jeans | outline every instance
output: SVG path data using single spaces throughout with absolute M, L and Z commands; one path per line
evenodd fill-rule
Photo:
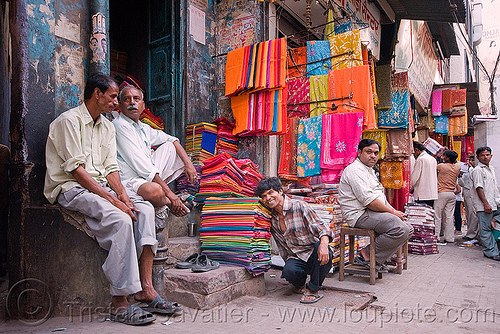
M 328 247 L 329 251 L 329 261 L 324 265 L 320 265 L 318 258 L 318 248 L 320 244 L 319 240 L 315 245 L 314 250 L 307 262 L 295 258 L 291 258 L 287 260 L 283 269 L 282 272 L 281 278 L 285 278 L 286 280 L 297 288 L 303 287 L 309 274 L 310 276 L 309 283 L 307 284 L 307 288 L 315 293 L 320 290 L 323 282 L 330 270 L 332 266 L 333 253 L 330 247 Z
M 490 257 L 498 256 L 499 252 L 497 244 L 492 232 L 491 222 L 494 217 L 498 221 L 500 221 L 500 209 L 498 209 L 489 214 L 483 211 L 478 211 L 477 214 L 479 222 L 479 234 L 481 243 L 483 247 L 483 252 L 485 256 Z

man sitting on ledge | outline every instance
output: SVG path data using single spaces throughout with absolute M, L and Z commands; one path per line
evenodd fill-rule
M 393 208 L 386 199 L 383 186 L 378 179 L 373 168 L 378 160 L 378 155 L 381 147 L 380 143 L 372 139 L 362 139 L 358 145 L 358 152 L 356 160 L 346 167 L 341 176 L 339 188 L 339 201 L 344 218 L 351 227 L 375 230 L 376 270 L 380 272 L 388 272 L 384 264 L 409 238 L 413 232 L 413 227 L 406 223 L 406 214 Z M 366 247 L 359 252 L 356 262 L 365 266 L 369 266 L 369 247 Z
M 310 205 L 303 201 L 291 199 L 285 196 L 280 180 L 276 177 L 267 177 L 260 181 L 255 191 L 255 195 L 261 198 L 261 203 L 272 211 L 271 232 L 278 246 L 279 252 L 285 263 L 281 277 L 284 278 L 294 286 L 294 292 L 304 294 L 299 302 L 307 304 L 314 303 L 321 299 L 323 295 L 318 294 L 324 280 L 332 265 L 332 252 L 328 244 L 334 239 L 328 225 L 321 222 Z M 305 286 L 307 275 L 310 275 L 309 283 Z

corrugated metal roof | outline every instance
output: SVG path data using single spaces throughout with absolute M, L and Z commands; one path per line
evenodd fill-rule
M 466 14 L 464 0 L 383 0 L 388 3 L 393 10 L 396 16 L 396 19 L 405 19 L 442 22 L 456 22 L 453 13 L 455 10 L 459 22 L 464 23 Z

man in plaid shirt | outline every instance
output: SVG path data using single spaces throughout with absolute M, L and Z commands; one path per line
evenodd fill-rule
M 329 245 L 333 237 L 328 225 L 321 222 L 309 204 L 303 201 L 291 199 L 285 196 L 280 180 L 276 177 L 267 177 L 260 181 L 255 191 L 256 196 L 260 197 L 263 204 L 272 211 L 272 217 L 271 232 L 279 248 L 279 252 L 285 263 L 281 277 L 284 278 L 294 286 L 294 292 L 302 294 L 300 302 L 307 304 L 314 303 L 324 297 L 317 292 L 321 289 L 322 284 L 332 265 L 332 252 Z M 311 276 L 306 286 L 307 275 Z

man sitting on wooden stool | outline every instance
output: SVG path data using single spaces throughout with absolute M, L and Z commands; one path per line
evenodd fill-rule
M 393 208 L 388 202 L 385 196 L 383 187 L 376 175 L 373 168 L 378 160 L 378 155 L 381 147 L 380 143 L 372 139 L 362 139 L 358 145 L 358 154 L 356 160 L 346 167 L 341 176 L 339 188 L 339 201 L 344 218 L 351 227 L 370 229 L 375 231 L 376 268 L 378 272 L 387 272 L 384 262 L 390 258 L 409 238 L 413 232 L 412 226 L 406 223 L 406 214 Z M 360 251 L 355 259 L 356 263 L 369 267 L 369 246 Z
M 294 292 L 304 294 L 299 302 L 307 304 L 314 303 L 321 299 L 323 295 L 318 294 L 324 280 L 332 265 L 332 252 L 328 244 L 334 239 L 328 225 L 320 221 L 318 217 L 310 205 L 304 201 L 291 199 L 284 195 L 281 182 L 277 177 L 267 177 L 259 182 L 254 194 L 260 198 L 263 205 L 270 209 L 272 214 L 271 232 L 278 246 L 279 252 L 285 263 L 281 277 L 284 278 L 294 286 Z M 310 275 L 310 279 L 306 287 L 307 275 Z

